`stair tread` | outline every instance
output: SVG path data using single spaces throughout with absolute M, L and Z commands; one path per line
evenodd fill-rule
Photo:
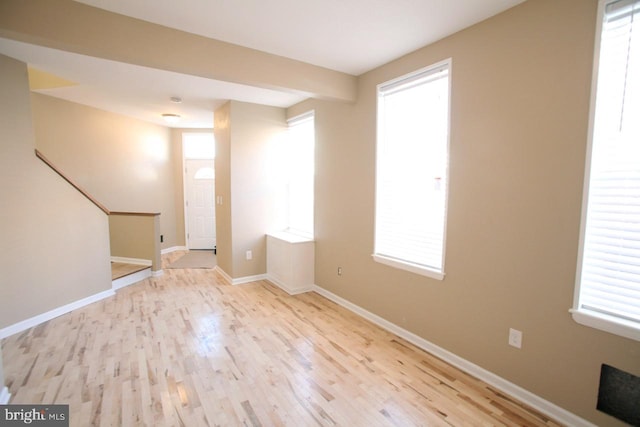
M 112 276 L 112 280 L 116 280 L 127 276 L 150 268 L 150 266 L 136 264 L 132 264 L 116 262 L 112 262 L 111 265 Z

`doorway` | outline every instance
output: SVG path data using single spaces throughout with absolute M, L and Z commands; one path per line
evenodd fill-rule
M 213 133 L 208 132 L 196 133 L 183 133 L 184 197 L 185 219 L 185 237 L 186 245 L 189 250 L 215 250 L 216 244 L 215 199 L 215 145 Z

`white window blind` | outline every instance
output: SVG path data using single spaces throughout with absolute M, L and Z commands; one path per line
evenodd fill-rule
M 444 252 L 448 179 L 449 89 L 449 76 L 450 62 L 447 61 L 378 86 L 378 125 L 376 171 L 376 201 L 374 259 L 382 263 L 439 279 L 444 278 Z
M 587 162 L 585 212 L 583 212 L 582 251 L 578 266 L 576 300 L 573 317 L 579 322 L 625 336 L 640 340 L 640 0 L 601 1 L 600 9 L 601 23 L 599 51 L 596 55 L 597 62 L 595 100 L 592 113 L 590 152 Z
M 288 137 L 286 166 L 288 170 L 287 195 L 287 231 L 307 237 L 314 237 L 314 197 L 315 143 L 314 111 L 288 120 Z

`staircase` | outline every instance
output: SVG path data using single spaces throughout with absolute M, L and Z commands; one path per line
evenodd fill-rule
M 111 261 L 112 281 L 112 288 L 116 290 L 129 285 L 136 283 L 149 277 L 152 275 L 150 265 L 133 264 L 121 262 L 117 262 Z

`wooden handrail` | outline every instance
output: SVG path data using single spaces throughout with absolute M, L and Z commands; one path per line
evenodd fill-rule
M 110 215 L 117 215 L 138 216 L 157 216 L 161 214 L 159 212 L 155 213 L 141 212 L 122 212 L 112 211 L 111 210 Z
M 111 211 L 99 202 L 84 189 L 59 169 L 37 149 L 35 149 L 35 155 L 60 176 L 106 214 L 109 215 L 120 215 L 143 216 L 153 216 L 160 215 L 160 213 L 132 212 L 119 212 Z
M 102 210 L 105 214 L 110 215 L 110 211 L 93 197 L 89 193 L 67 176 L 60 170 L 48 159 L 38 150 L 36 148 L 35 152 L 36 156 L 40 159 L 46 164 L 54 171 L 82 194 L 95 205 Z

